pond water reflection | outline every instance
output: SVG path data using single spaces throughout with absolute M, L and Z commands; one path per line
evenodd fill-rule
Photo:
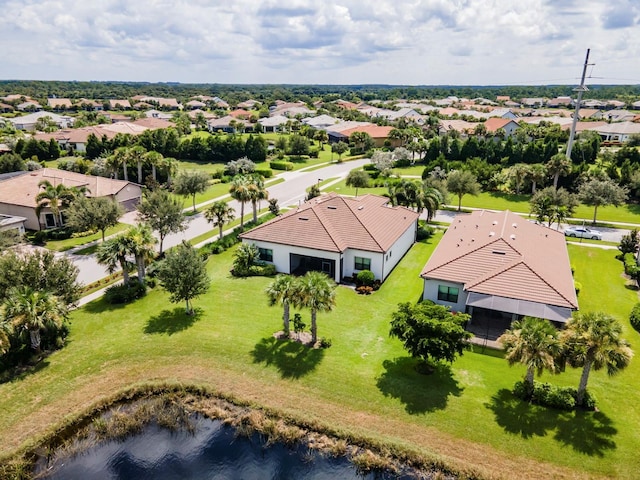
M 323 455 L 302 445 L 292 448 L 279 444 L 266 445 L 262 437 L 256 434 L 250 437 L 237 436 L 234 429 L 216 420 L 197 418 L 195 433 L 181 431 L 173 432 L 153 424 L 149 425 L 140 433 L 121 441 L 109 441 L 92 448 L 74 457 L 58 460 L 49 474 L 45 478 L 52 480 L 107 479 L 131 480 L 196 479 L 210 478 L 223 479 L 365 479 L 416 478 L 410 475 L 370 474 L 364 476 L 358 475 L 355 467 L 346 458 Z

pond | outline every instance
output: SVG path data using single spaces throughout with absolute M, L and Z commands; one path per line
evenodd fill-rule
M 250 480 L 255 479 L 412 479 L 417 477 L 408 471 L 399 475 L 386 473 L 359 475 L 355 466 L 345 457 L 335 457 L 309 449 L 305 444 L 291 447 L 280 444 L 266 444 L 264 437 L 254 434 L 248 437 L 237 435 L 235 429 L 218 421 L 196 416 L 194 420 L 195 430 L 188 432 L 183 430 L 173 431 L 160 427 L 154 423 L 148 425 L 139 433 L 119 441 L 107 441 L 72 457 L 57 459 L 43 478 L 54 480 L 95 479 L 144 480 L 221 478 Z

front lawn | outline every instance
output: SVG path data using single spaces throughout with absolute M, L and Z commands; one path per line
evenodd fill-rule
M 590 390 L 596 395 L 601 412 L 557 412 L 515 401 L 509 390 L 524 373 L 523 367 L 510 367 L 499 355 L 468 352 L 451 367 L 444 367 L 431 376 L 420 376 L 398 340 L 388 338 L 390 316 L 399 302 L 419 300 L 423 286 L 418 274 L 441 237 L 439 232 L 431 242 L 415 244 L 379 291 L 369 296 L 357 295 L 350 287 L 338 287 L 336 310 L 318 315 L 319 336 L 333 340 L 330 349 L 309 351 L 297 344 L 276 341 L 271 334 L 281 328 L 281 308 L 269 307 L 264 292 L 270 278 L 233 278 L 229 274 L 233 250 L 209 258 L 208 269 L 213 282 L 209 294 L 193 302 L 199 313 L 186 318 L 182 305 L 169 305 L 166 294 L 156 289 L 131 306 L 116 307 L 99 300 L 73 312 L 69 345 L 47 358 L 38 370 L 0 386 L 0 449 L 4 454 L 64 418 L 123 387 L 148 380 L 200 384 L 240 399 L 351 433 L 437 455 L 447 463 L 497 476 L 528 478 L 567 478 L 602 476 L 634 479 L 640 468 L 640 409 L 635 408 L 639 401 L 640 362 L 637 358 L 623 374 L 610 379 L 601 372 L 591 373 Z M 629 329 L 627 316 L 638 295 L 625 287 L 614 251 L 571 245 L 569 249 L 577 280 L 582 283 L 581 309 L 604 308 L 625 322 L 627 339 L 635 346 L 640 344 L 638 334 Z M 579 372 L 572 370 L 557 377 L 546 375 L 542 379 L 562 385 L 577 385 Z M 302 312 L 304 322 L 309 323 L 309 311 Z

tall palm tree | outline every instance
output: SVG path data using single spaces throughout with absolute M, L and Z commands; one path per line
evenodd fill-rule
M 208 208 L 204 212 L 204 216 L 208 222 L 213 224 L 213 226 L 219 228 L 219 238 L 223 239 L 223 229 L 224 225 L 232 221 L 235 217 L 235 210 L 227 204 L 223 199 L 215 202 Z
M 280 303 L 283 307 L 283 329 L 286 336 L 288 337 L 290 332 L 290 307 L 296 292 L 296 283 L 294 277 L 287 275 L 279 274 L 275 278 L 267 288 L 266 291 L 271 307 Z
M 399 183 L 388 186 L 391 202 L 395 205 L 399 205 L 416 209 L 419 214 L 424 210 L 424 194 L 422 186 L 418 181 L 412 180 L 402 179 Z
M 311 324 L 312 344 L 315 344 L 317 340 L 317 324 L 316 317 L 318 311 L 331 311 L 335 305 L 335 292 L 336 286 L 335 282 L 322 272 L 312 271 L 308 271 L 305 275 L 299 278 L 296 283 L 296 291 L 293 297 L 294 305 L 300 308 L 309 308 L 311 312 Z
M 582 405 L 589 377 L 590 371 L 606 368 L 608 375 L 614 375 L 627 366 L 633 357 L 633 353 L 627 341 L 621 338 L 622 326 L 615 318 L 603 312 L 588 312 L 584 313 L 576 313 L 569 321 L 561 336 L 565 349 L 566 360 L 573 367 L 583 367 L 577 394 L 576 404 Z
M 127 261 L 127 256 L 130 252 L 129 241 L 125 233 L 109 239 L 99 245 L 96 252 L 96 259 L 99 264 L 106 266 L 110 274 L 120 268 L 123 273 L 123 281 L 124 285 L 129 285 L 129 274 L 130 262 Z
M 75 197 L 75 192 L 70 188 L 61 183 L 54 186 L 47 180 L 43 180 L 37 185 L 43 189 L 34 197 L 37 204 L 35 211 L 36 215 L 39 218 L 41 211 L 48 206 L 54 216 L 56 225 L 62 226 L 64 222 L 63 223 L 61 208 L 71 202 Z
M 146 154 L 147 152 L 145 148 L 139 145 L 128 148 L 127 155 L 131 163 L 136 163 L 137 167 L 137 183 L 142 185 L 142 174 L 143 176 L 142 167 L 146 160 Z
M 154 151 L 149 151 L 144 154 L 144 161 L 150 165 L 152 169 L 152 176 L 154 181 L 157 181 L 157 168 L 163 164 L 164 156 L 158 152 Z
M 130 160 L 129 147 L 122 146 L 124 147 L 118 147 L 115 151 L 113 155 L 114 159 L 112 164 L 118 165 L 122 165 L 123 169 L 124 176 L 124 180 L 128 182 L 128 171 L 127 167 Z M 116 177 L 117 179 L 117 172 Z
M 538 185 L 544 181 L 546 177 L 546 170 L 543 164 L 537 163 L 539 164 L 533 164 L 529 165 L 528 177 L 532 184 L 532 192 L 531 190 L 532 195 L 536 193 Z
M 246 202 L 251 200 L 251 194 L 249 188 L 249 182 L 247 177 L 243 175 L 236 175 L 233 179 L 231 183 L 230 190 L 230 194 L 232 198 L 239 202 L 241 206 L 240 221 L 240 228 L 243 229 L 244 225 L 244 207 Z
M 525 380 L 529 392 L 533 392 L 534 384 L 534 373 L 541 375 L 544 370 L 557 371 L 558 366 L 556 361 L 562 352 L 562 346 L 555 328 L 548 320 L 532 317 L 525 317 L 520 321 L 514 321 L 511 328 L 496 340 L 506 348 L 506 358 L 510 365 L 517 363 L 524 364 L 527 368 Z
M 268 200 L 268 192 L 264 186 L 264 182 L 261 176 L 256 174 L 248 176 L 248 184 L 249 198 L 252 204 L 253 222 L 257 224 L 257 205 L 259 200 Z
M 546 164 L 546 167 L 549 173 L 553 178 L 553 187 L 557 189 L 558 182 L 560 176 L 564 176 L 571 172 L 571 161 L 563 154 L 559 153 L 552 156 Z
M 53 327 L 61 327 L 67 315 L 67 308 L 60 299 L 47 291 L 37 291 L 28 286 L 11 291 L 5 303 L 5 319 L 17 330 L 23 329 L 28 331 L 30 336 L 31 348 L 39 352 L 41 345 L 41 331 Z
M 356 190 L 356 198 L 358 197 L 358 188 L 364 188 L 368 187 L 370 178 L 368 173 L 363 170 L 351 170 L 348 175 L 345 182 L 347 186 L 354 187 Z
M 151 227 L 145 224 L 141 224 L 128 230 L 125 235 L 129 252 L 134 255 L 138 273 L 138 282 L 143 285 L 145 281 L 146 266 L 147 262 L 154 256 L 154 246 L 158 241 L 153 235 Z

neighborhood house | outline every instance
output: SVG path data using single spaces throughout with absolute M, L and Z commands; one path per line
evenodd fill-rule
M 509 211 L 498 212 L 476 211 L 469 215 L 457 215 L 422 271 L 421 276 L 424 280 L 423 298 L 450 307 L 452 311 L 469 313 L 472 317 L 468 329 L 478 336 L 494 339 L 510 326 L 511 322 L 524 316 L 531 316 L 547 319 L 558 325 L 564 324 L 578 308 L 578 303 L 565 241 L 563 233 L 528 221 Z
M 127 210 L 132 210 L 139 201 L 142 194 L 141 186 L 132 182 L 107 178 L 48 168 L 28 172 L 17 172 L 6 177 L 0 177 L 0 215 L 15 216 L 23 217 L 25 227 L 33 231 L 56 226 L 56 219 L 49 208 L 43 208 L 38 218 L 36 212 L 37 203 L 35 199 L 41 189 L 39 183 L 46 180 L 55 186 L 61 184 L 70 187 L 86 187 L 88 197 L 108 197 L 118 202 Z
M 367 194 L 356 198 L 340 196 L 332 193 L 313 199 L 266 223 L 240 235 L 243 242 L 257 245 L 262 260 L 274 264 L 278 272 L 302 275 L 310 270 L 322 271 L 339 283 L 344 277 L 354 276 L 362 270 L 371 270 L 377 279 L 383 281 L 415 242 L 418 214 L 408 208 L 389 206 L 389 198 Z

